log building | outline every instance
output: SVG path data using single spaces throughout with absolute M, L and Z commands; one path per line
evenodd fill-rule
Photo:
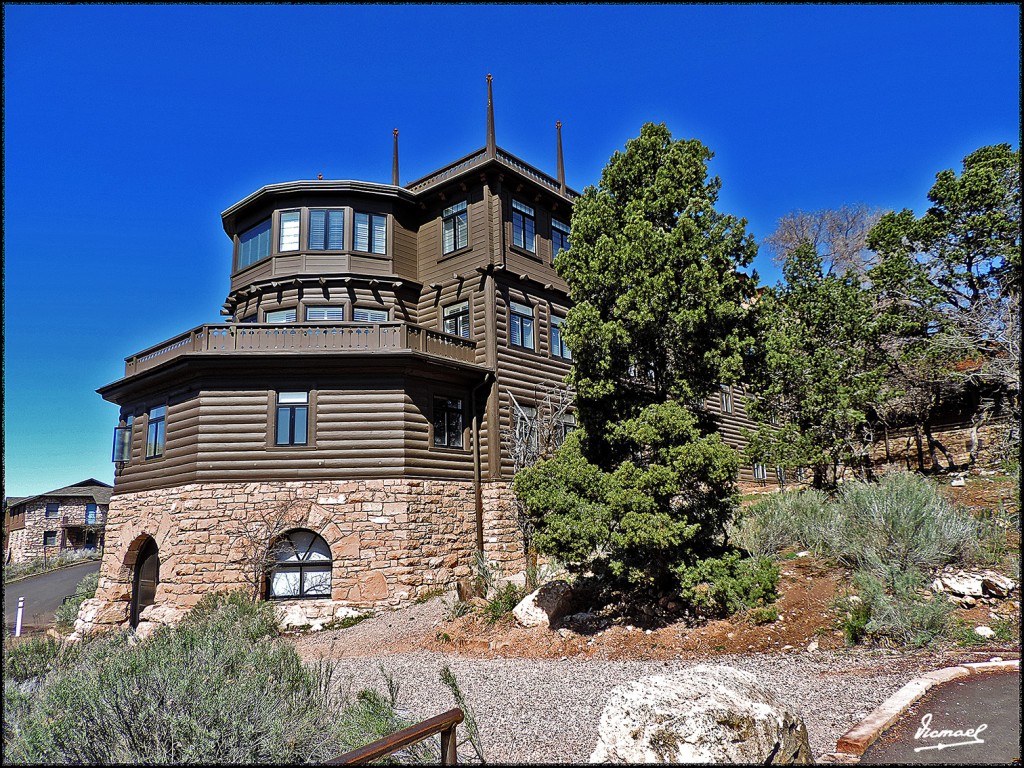
M 281 603 L 293 623 L 324 623 L 362 607 L 398 604 L 468 574 L 476 551 L 512 571 L 523 569 L 523 550 L 509 487 L 516 460 L 507 443 L 543 406 L 542 400 L 569 372 L 571 357 L 558 328 L 570 305 L 567 286 L 551 265 L 560 248 L 568 248 L 574 191 L 565 184 L 559 123 L 557 173 L 552 177 L 496 146 L 489 76 L 486 145 L 410 184 L 399 184 L 397 130 L 391 184 L 323 179 L 268 184 L 223 212 L 223 227 L 233 246 L 224 323 L 199 326 L 126 358 L 124 377 L 97 391 L 122 409 L 115 439 L 116 480 L 107 523 L 108 541 L 97 598 L 83 606 L 79 628 L 141 622 L 192 606 L 206 590 L 244 586 Z M 725 432 L 739 440 L 738 425 L 745 421 L 740 394 L 724 393 L 713 409 L 734 409 Z M 564 431 L 572 427 L 571 412 L 558 412 Z M 268 539 L 285 544 L 267 552 Z

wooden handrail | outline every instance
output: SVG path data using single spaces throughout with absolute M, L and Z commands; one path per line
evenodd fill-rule
M 365 764 L 381 758 L 426 739 L 440 733 L 441 747 L 441 765 L 457 765 L 456 740 L 456 726 L 464 721 L 464 714 L 461 709 L 456 708 L 408 727 L 386 737 L 327 761 L 326 765 L 340 765 Z

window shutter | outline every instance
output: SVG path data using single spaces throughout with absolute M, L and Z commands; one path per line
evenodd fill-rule
M 309 248 L 312 250 L 322 250 L 325 246 L 325 236 L 326 216 L 327 212 L 323 210 L 312 210 L 310 214 Z
M 281 213 L 280 222 L 280 234 L 279 251 L 293 251 L 299 249 L 299 223 L 300 211 L 289 211 Z
M 353 310 L 353 319 L 357 322 L 388 322 L 388 315 L 387 311 L 381 310 L 373 310 L 357 308 Z
M 344 249 L 344 210 L 333 210 L 328 212 L 328 225 L 327 248 L 331 250 L 340 250 Z
M 344 306 L 322 306 L 320 307 L 306 307 L 306 321 L 344 321 Z
M 386 216 L 372 216 L 373 234 L 373 253 L 382 254 L 386 254 L 386 224 L 387 220 Z
M 456 248 L 465 248 L 468 244 L 468 217 L 466 213 L 462 213 L 456 217 L 455 222 Z
M 362 213 L 356 213 L 354 223 L 354 249 L 360 251 L 367 252 L 369 249 L 369 218 L 368 214 Z

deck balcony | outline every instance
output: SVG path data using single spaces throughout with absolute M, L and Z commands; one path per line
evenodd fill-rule
M 444 360 L 473 364 L 476 360 L 476 342 L 464 338 L 403 322 L 336 322 L 329 323 L 256 324 L 252 323 L 216 324 L 202 325 L 140 352 L 125 359 L 125 377 L 133 376 L 184 355 L 335 353 L 373 354 L 418 353 Z
M 60 523 L 60 528 L 64 529 L 71 528 L 81 528 L 95 526 L 100 527 L 105 526 L 107 515 L 105 511 L 98 510 L 94 512 L 83 512 L 79 514 L 71 515 L 62 515 Z

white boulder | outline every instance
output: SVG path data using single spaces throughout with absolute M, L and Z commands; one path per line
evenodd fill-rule
M 1017 584 L 1011 579 L 991 571 L 986 571 L 981 575 L 982 587 L 985 593 L 1000 598 L 1006 598 Z
M 726 666 L 700 665 L 689 669 L 665 675 L 650 676 L 615 688 L 610 694 L 600 720 L 599 739 L 590 759 L 591 763 L 698 763 L 809 764 L 813 762 L 806 728 L 800 716 L 781 702 L 751 674 Z
M 944 590 L 957 596 L 964 596 L 981 597 L 983 593 L 982 578 L 976 574 L 961 571 L 955 574 L 947 574 L 941 576 L 941 582 Z
M 990 639 L 995 636 L 994 630 L 987 626 L 979 626 L 974 629 L 975 634 L 985 639 Z
M 549 626 L 567 613 L 570 605 L 572 593 L 571 587 L 566 581 L 558 580 L 546 584 L 528 595 L 513 609 L 513 613 L 518 622 L 525 627 Z

